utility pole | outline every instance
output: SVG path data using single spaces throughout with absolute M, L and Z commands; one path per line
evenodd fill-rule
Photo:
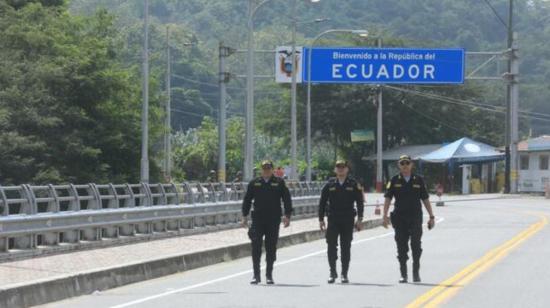
M 518 110 L 519 112 L 519 82 L 518 78 L 519 72 L 519 58 L 517 52 L 518 49 L 517 44 L 517 33 L 513 33 L 513 42 L 510 57 L 511 57 L 510 96 L 511 103 L 510 104 L 510 125 L 511 131 L 510 138 L 511 142 L 510 155 L 511 182 L 510 189 L 510 193 L 518 193 L 518 164 L 519 160 L 518 155 L 519 131 Z
M 142 93 L 143 91 L 142 114 L 141 124 L 142 136 L 141 160 L 140 177 L 142 183 L 149 183 L 149 169 L 148 146 L 148 119 L 149 91 L 148 87 L 149 77 L 149 54 L 148 56 L 149 49 L 148 42 L 149 14 L 149 0 L 144 0 L 144 34 L 142 71 L 143 77 L 143 86 Z
M 518 48 L 516 43 L 517 38 L 513 26 L 513 10 L 514 4 L 513 0 L 509 0 L 509 6 L 507 30 L 507 42 L 508 68 L 506 76 L 507 82 L 506 109 L 505 160 L 505 193 L 518 193 L 518 158 L 519 126 L 518 115 L 519 105 L 519 82 L 518 78 L 519 70 L 519 61 L 517 53 Z
M 298 70 L 296 63 L 296 30 L 297 32 L 296 0 L 292 0 L 292 46 L 291 51 L 292 53 L 291 57 L 292 61 L 291 82 L 291 165 L 290 180 L 298 180 L 297 171 L 297 114 L 296 91 L 297 85 L 296 74 Z
M 165 157 L 164 160 L 164 174 L 165 180 L 171 180 L 171 63 L 170 40 L 170 34 L 169 25 L 166 28 L 166 57 L 167 61 L 166 72 L 166 95 L 167 99 L 165 109 L 165 117 L 164 150 Z
M 377 87 L 377 150 L 377 157 L 376 180 L 376 192 L 382 192 L 383 182 L 383 159 L 382 155 L 383 147 L 383 113 L 382 88 L 379 84 Z M 382 39 L 379 35 L 377 38 L 377 47 L 380 48 L 382 47 Z
M 226 182 L 226 108 L 226 84 L 230 78 L 230 74 L 226 72 L 225 63 L 225 58 L 231 55 L 235 50 L 229 47 L 223 45 L 223 42 L 219 42 L 219 83 L 220 97 L 218 117 L 218 130 L 219 142 L 218 165 L 218 182 Z
M 505 184 L 504 193 L 511 193 L 511 155 L 510 151 L 511 135 L 511 124 L 510 126 L 511 118 L 511 84 L 510 81 L 507 85 L 506 102 L 505 136 Z M 507 48 L 508 52 L 507 73 L 511 73 L 512 59 L 511 51 L 513 43 L 513 0 L 509 0 L 508 24 L 507 25 Z
M 248 181 L 253 177 L 252 172 L 253 168 L 254 150 L 253 138 L 254 116 L 254 43 L 253 32 L 254 30 L 253 19 L 255 11 L 254 4 L 254 0 L 248 0 L 248 35 L 247 58 L 247 77 L 246 82 L 247 96 L 245 112 L 245 133 L 244 166 L 243 170 L 244 180 Z

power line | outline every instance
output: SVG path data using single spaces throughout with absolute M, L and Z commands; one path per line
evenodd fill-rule
M 205 86 L 218 88 L 219 87 L 219 83 L 214 83 L 201 81 L 189 78 L 176 74 L 172 74 L 173 77 L 190 82 L 191 83 L 203 85 Z M 268 90 L 257 90 L 253 91 L 256 93 L 267 93 L 280 94 L 285 91 L 283 90 L 285 89 L 272 89 Z M 230 89 L 244 91 L 247 89 L 243 87 L 234 87 L 228 86 L 227 89 Z
M 411 110 L 415 113 L 434 122 L 438 123 L 441 125 L 454 130 L 462 134 L 464 134 L 468 135 L 469 134 L 465 131 L 456 127 L 449 125 L 446 123 L 442 121 L 436 119 L 427 115 L 427 114 L 420 112 L 407 104 L 402 104 L 406 107 Z
M 494 14 L 498 19 L 504 26 L 506 28 L 508 28 L 508 26 L 507 24 L 501 17 L 494 7 L 489 1 L 490 0 L 485 0 L 483 1 L 487 4 Z
M 481 103 L 469 101 L 446 97 L 431 93 L 427 93 L 414 90 L 391 86 L 384 86 L 387 88 L 416 95 L 421 96 L 454 104 L 469 107 L 473 107 L 488 111 L 496 112 L 501 113 L 505 113 L 505 107 L 497 106 Z M 550 122 L 550 114 L 538 113 L 522 110 L 519 111 L 521 117 L 541 121 L 546 121 Z

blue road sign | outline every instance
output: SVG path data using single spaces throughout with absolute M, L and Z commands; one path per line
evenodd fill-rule
M 384 84 L 460 84 L 464 83 L 464 63 L 465 53 L 464 49 L 420 49 L 398 48 L 347 48 L 316 47 L 312 48 L 311 79 L 313 83 L 361 83 Z M 303 79 L 306 83 L 308 79 L 307 68 L 308 64 L 309 48 L 304 48 L 303 57 Z

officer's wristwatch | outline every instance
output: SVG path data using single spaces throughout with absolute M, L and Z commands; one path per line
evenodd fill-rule
M 435 216 L 431 216 L 428 218 L 432 219 L 435 219 Z

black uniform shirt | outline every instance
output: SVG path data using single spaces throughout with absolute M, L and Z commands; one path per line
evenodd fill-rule
M 290 193 L 283 179 L 273 176 L 266 182 L 261 176 L 253 180 L 248 184 L 245 196 L 243 200 L 242 209 L 243 216 L 247 216 L 249 213 L 252 206 L 252 201 L 253 199 L 254 212 L 257 217 L 270 218 L 275 218 L 279 219 L 282 215 L 281 204 L 281 199 L 284 204 L 284 215 L 290 218 L 292 211 L 292 203 Z
M 385 198 L 391 199 L 395 196 L 395 204 L 394 213 L 397 215 L 415 217 L 422 214 L 421 200 L 424 200 L 429 198 L 424 181 L 419 175 L 411 174 L 409 181 L 407 182 L 403 176 L 400 174 L 393 177 L 387 184 L 386 189 Z
M 356 203 L 358 217 L 362 218 L 364 210 L 364 201 L 363 190 L 360 184 L 355 180 L 348 177 L 341 185 L 336 178 L 331 178 L 323 188 L 321 194 L 319 206 L 319 220 L 324 220 L 325 213 L 330 217 L 354 217 L 356 213 L 354 203 Z

